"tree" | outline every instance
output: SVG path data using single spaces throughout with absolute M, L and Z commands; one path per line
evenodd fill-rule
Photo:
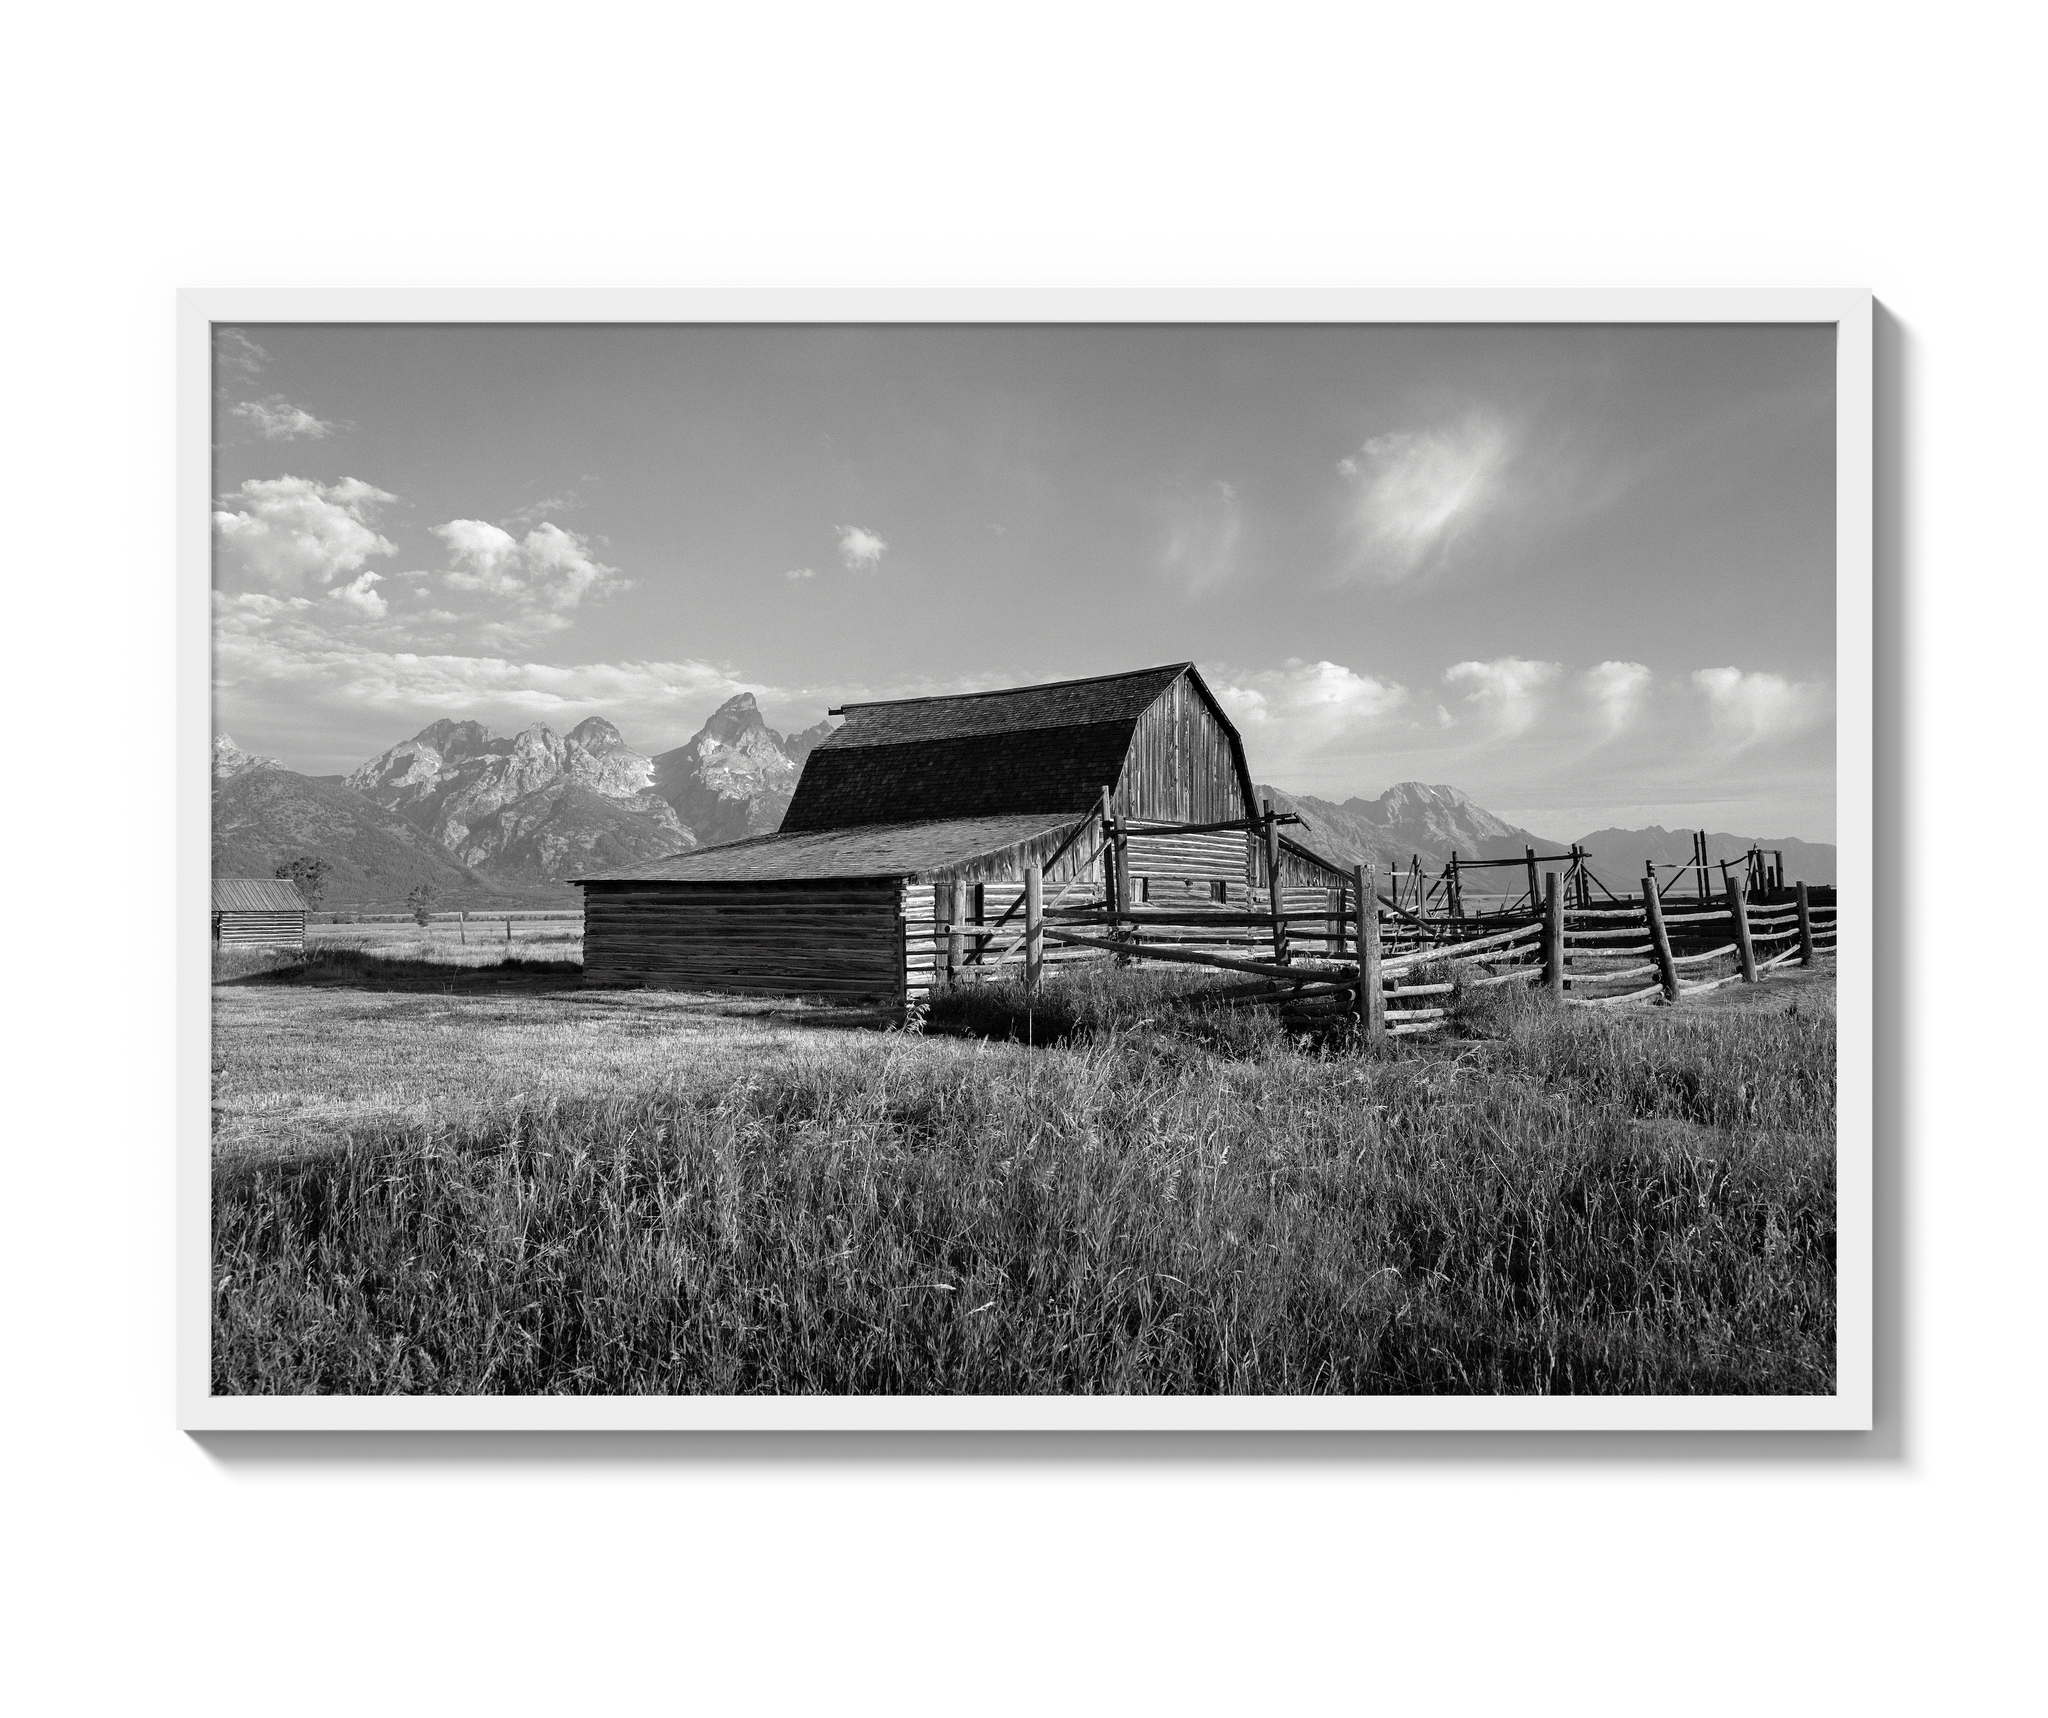
M 436 895 L 435 887 L 430 883 L 422 883 L 413 888 L 407 895 L 407 904 L 417 924 L 423 928 L 429 924 Z
M 325 881 L 333 868 L 329 861 L 309 855 L 300 855 L 275 867 L 274 877 L 293 881 L 298 888 L 309 910 L 317 910 L 322 899 Z

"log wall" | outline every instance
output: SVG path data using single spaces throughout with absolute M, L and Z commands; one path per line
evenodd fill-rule
M 899 1002 L 901 994 L 900 888 L 894 881 L 826 881 L 767 883 L 593 883 L 585 885 L 584 983 L 591 986 L 671 988 L 735 994 L 815 995 L 851 1001 Z
M 213 938 L 216 943 L 264 946 L 304 947 L 305 912 L 246 910 L 224 910 L 213 914 Z

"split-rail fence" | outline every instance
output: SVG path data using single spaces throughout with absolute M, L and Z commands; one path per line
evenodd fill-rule
M 1208 968 L 1245 981 L 1210 993 L 1210 1000 L 1276 1008 L 1292 1023 L 1351 1019 L 1367 1036 L 1428 1034 L 1446 1028 L 1456 992 L 1491 986 L 1540 986 L 1569 1007 L 1669 1004 L 1731 983 L 1756 983 L 1787 966 L 1814 967 L 1835 957 L 1837 905 L 1834 888 L 1786 882 L 1767 854 L 1711 863 L 1699 848 L 1687 866 L 1648 867 L 1638 891 L 1620 895 L 1592 875 L 1586 852 L 1454 864 L 1441 891 L 1417 891 L 1393 870 L 1382 892 L 1364 866 L 1345 872 L 1278 833 L 1290 818 L 1266 806 L 1263 813 L 1227 824 L 1120 826 L 1106 811 L 1074 831 L 1089 851 L 1061 885 L 1043 881 L 1058 858 L 1026 868 L 1023 882 L 927 886 L 905 925 L 906 960 L 923 971 L 922 993 L 1021 964 L 1026 985 L 1036 988 L 1048 968 L 1079 960 Z M 1133 904 L 1128 864 L 1118 864 L 1132 837 L 1189 844 L 1227 829 L 1244 829 L 1254 862 L 1237 880 L 1218 878 L 1209 904 Z M 1528 894 L 1497 911 L 1467 912 L 1460 874 L 1490 864 L 1525 869 Z M 1547 860 L 1567 862 L 1565 871 L 1539 869 Z

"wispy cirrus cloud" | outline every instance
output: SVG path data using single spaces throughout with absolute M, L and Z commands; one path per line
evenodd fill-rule
M 214 338 L 214 351 L 217 368 L 251 376 L 260 373 L 269 361 L 269 353 L 240 330 L 232 327 L 223 327 L 216 330 Z
M 1484 718 L 1495 738 L 1514 738 L 1528 731 L 1542 714 L 1548 690 L 1564 672 L 1559 663 L 1506 656 L 1487 662 L 1469 660 L 1452 665 L 1442 676 L 1446 684 L 1471 687 L 1462 700 Z
M 1714 732 L 1739 751 L 1760 743 L 1785 738 L 1815 726 L 1829 713 L 1828 688 L 1821 682 L 1794 682 L 1779 674 L 1760 671 L 1744 672 L 1731 666 L 1696 671 L 1690 679 L 1706 698 Z
M 1234 485 L 1217 478 L 1200 484 L 1176 483 L 1167 492 L 1159 550 L 1159 567 L 1175 584 L 1190 594 L 1199 594 L 1227 583 L 1238 570 L 1238 554 L 1243 531 L 1243 509 Z
M 1491 418 L 1474 414 L 1455 426 L 1389 432 L 1372 437 L 1336 467 L 1347 488 L 1344 523 L 1351 551 L 1346 575 L 1391 585 L 1425 574 L 1443 562 L 1463 533 L 1500 502 L 1501 476 L 1511 451 L 1507 429 Z
M 785 572 L 784 576 L 787 581 L 794 582 L 800 582 L 814 579 L 816 575 L 813 568 L 805 566 L 790 569 Z
M 283 395 L 273 395 L 264 399 L 243 401 L 231 409 L 231 416 L 246 423 L 268 440 L 323 439 L 342 427 L 336 422 L 323 420 L 302 408 L 290 404 Z
M 843 565 L 850 571 L 871 572 L 877 569 L 890 544 L 878 533 L 860 525 L 837 525 L 833 528 L 838 532 L 838 551 Z
M 326 585 L 361 572 L 370 558 L 394 555 L 396 546 L 377 529 L 378 512 L 398 498 L 352 476 L 332 485 L 288 475 L 277 478 L 247 480 L 214 511 L 213 520 L 223 568 L 277 589 L 290 590 Z
M 520 506 L 507 515 L 502 523 L 509 527 L 531 527 L 554 516 L 579 510 L 584 504 L 580 493 L 572 488 Z

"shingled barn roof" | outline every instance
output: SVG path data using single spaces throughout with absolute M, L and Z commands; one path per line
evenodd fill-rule
M 810 753 L 781 828 L 786 832 L 935 819 L 985 818 L 1039 812 L 1082 813 L 1095 804 L 1103 787 L 1117 782 L 1138 718 L 1181 676 L 1187 675 L 1235 741 L 1235 732 L 1190 663 L 1176 663 L 1134 672 L 982 693 L 847 705 L 844 724 Z
M 288 879 L 232 878 L 213 878 L 212 883 L 212 911 L 238 911 L 301 912 L 306 911 L 306 904 L 296 884 Z
M 977 861 L 991 861 L 998 869 L 1033 858 L 1043 859 L 1062 845 L 1075 820 L 1053 812 L 1020 816 L 944 820 L 795 833 L 784 831 L 572 879 L 578 884 L 639 882 L 740 883 L 830 879 L 897 878 L 918 882 L 942 875 L 972 874 Z

